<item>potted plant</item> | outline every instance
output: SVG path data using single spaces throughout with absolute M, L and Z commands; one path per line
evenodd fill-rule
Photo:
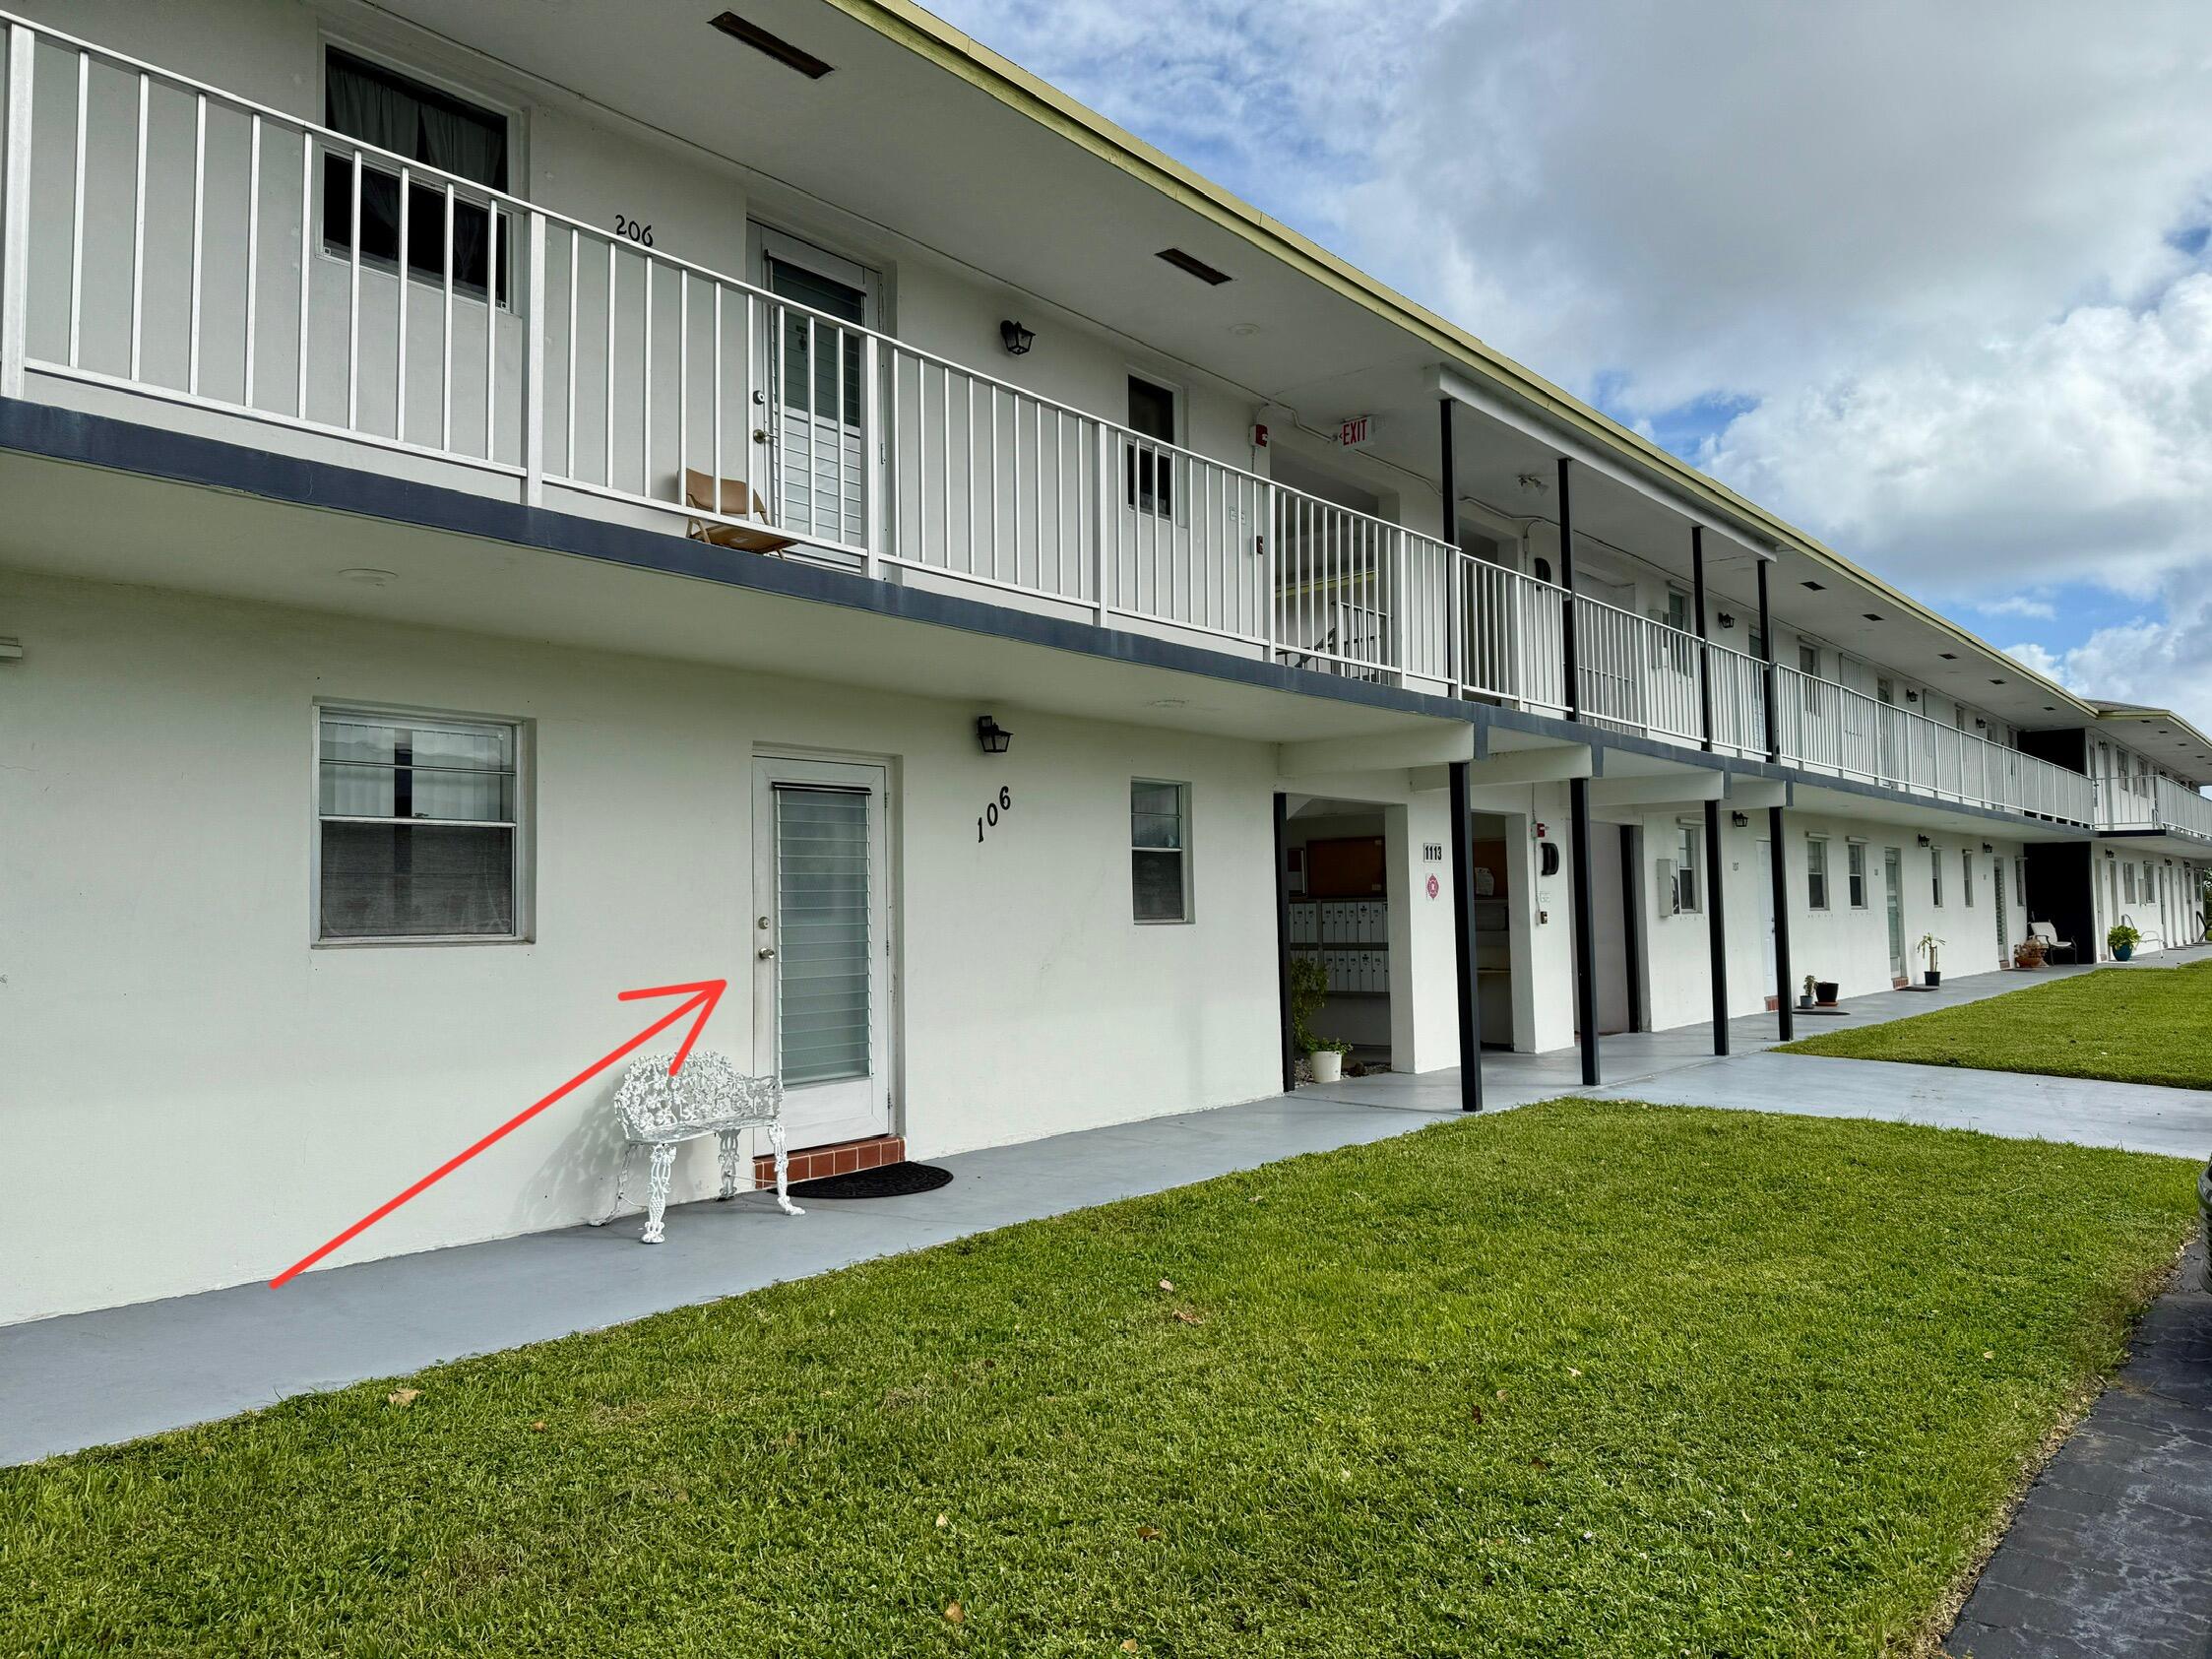
M 1807 974 L 1802 981 L 1800 1007 L 1807 1009 L 1813 1007 L 1816 983 L 1814 975 Z
M 1924 985 L 1932 988 L 1940 985 L 1938 954 L 1939 947 L 1946 942 L 1931 933 L 1925 933 L 1918 942 L 1916 948 L 1917 952 L 1926 956 L 1928 965 L 1924 974 Z
M 1821 981 L 1815 984 L 1815 1000 L 1819 1005 L 1832 1006 L 1839 1000 L 1840 987 L 1838 983 Z
M 2131 959 L 2133 948 L 2141 939 L 2141 932 L 2129 923 L 2122 921 L 2109 929 L 2107 937 L 2108 946 L 2115 960 L 2124 962 Z
M 1316 1084 L 1334 1083 L 1341 1079 L 1343 1061 L 1354 1046 L 1347 1041 L 1324 1040 L 1317 1043 L 1308 1053 L 1308 1061 Z
M 1318 1038 L 1310 1028 L 1310 1019 L 1318 1013 L 1328 994 L 1327 973 L 1318 955 L 1300 954 L 1293 956 L 1290 975 L 1293 1039 L 1297 1052 L 1305 1054 L 1315 1083 L 1332 1083 L 1340 1080 L 1344 1056 L 1351 1052 L 1352 1044 Z
M 2046 944 L 2039 936 L 2031 934 L 2014 947 L 2014 966 L 2021 969 L 2037 969 L 2044 965 L 2046 958 Z

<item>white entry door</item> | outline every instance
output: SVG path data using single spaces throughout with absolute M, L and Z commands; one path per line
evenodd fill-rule
M 889 909 L 886 876 L 886 771 L 881 765 L 758 757 L 755 762 L 754 814 L 755 866 L 754 986 L 755 1070 L 783 1078 L 790 1145 L 802 1147 L 885 1134 L 890 1130 Z
M 1765 993 L 1771 998 L 1779 995 L 1773 903 L 1772 868 L 1772 850 L 1770 841 L 1756 841 L 1756 886 L 1763 937 Z

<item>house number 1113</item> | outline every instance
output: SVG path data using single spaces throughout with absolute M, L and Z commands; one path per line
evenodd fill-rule
M 1002 786 L 997 793 L 996 798 L 986 804 L 985 812 L 977 819 L 979 844 L 984 841 L 987 829 L 997 828 L 1003 814 L 1011 810 L 1011 797 L 1009 788 Z

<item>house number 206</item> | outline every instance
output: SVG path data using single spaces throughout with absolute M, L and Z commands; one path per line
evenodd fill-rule
M 636 243 L 649 248 L 654 246 L 654 236 L 652 224 L 644 223 L 619 213 L 616 217 L 614 227 L 617 233 Z
M 1011 810 L 1011 797 L 1009 788 L 1002 786 L 997 793 L 996 798 L 986 804 L 985 812 L 977 819 L 979 844 L 984 840 L 988 829 L 994 828 L 1000 823 L 1001 815 Z

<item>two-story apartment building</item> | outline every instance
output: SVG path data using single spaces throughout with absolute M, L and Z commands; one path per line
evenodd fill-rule
M 1485 1050 L 1578 1048 L 1597 1078 L 1607 1034 L 1788 1007 L 1803 975 L 1858 992 L 1913 978 L 1926 934 L 1950 975 L 1998 971 L 2034 919 L 2086 945 L 2122 910 L 2183 941 L 2204 863 L 2202 738 L 2173 715 L 2087 703 L 901 0 L 765 0 L 717 14 L 661 0 L 600 12 L 525 0 L 18 2 L 6 20 L 0 260 L 0 1158 L 34 1177 L 0 1223 L 9 1320 L 264 1278 L 627 1033 L 621 989 L 727 977 L 707 1043 L 784 1081 L 794 1142 L 852 1162 L 895 1143 L 922 1156 L 1253 1098 L 1286 1085 L 1288 963 L 1303 951 L 1328 971 L 1326 1028 L 1400 1070 L 1456 1068 L 1473 1105 Z M 601 1098 L 571 1098 L 360 1238 L 337 1261 L 563 1225 L 605 1212 L 618 1151 Z M 706 1156 L 678 1168 L 678 1198 L 714 1190 Z

